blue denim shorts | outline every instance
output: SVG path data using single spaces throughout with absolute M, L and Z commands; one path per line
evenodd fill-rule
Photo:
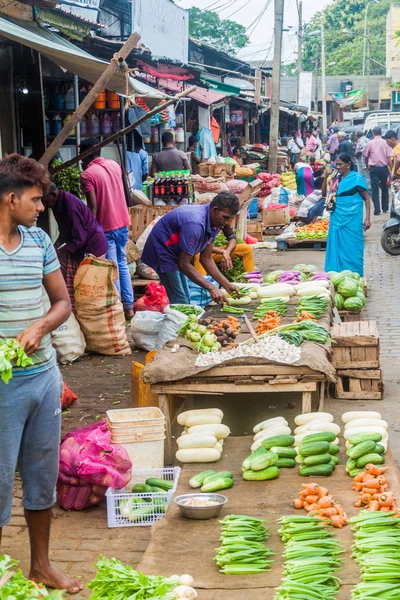
M 51 507 L 55 501 L 55 489 L 58 473 L 61 424 L 61 410 L 60 401 L 62 389 L 62 378 L 57 366 L 36 374 L 13 377 L 6 386 L 0 379 L 0 528 L 8 523 L 11 515 L 13 488 L 15 473 L 18 469 L 22 480 L 23 496 L 22 506 L 29 510 L 43 510 Z

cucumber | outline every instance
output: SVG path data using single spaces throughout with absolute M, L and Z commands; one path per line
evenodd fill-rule
M 332 442 L 336 439 L 336 435 L 332 432 L 319 432 L 321 433 L 316 433 L 310 434 L 304 437 L 303 440 L 303 444 L 326 441 L 328 442 Z
M 277 454 L 279 458 L 284 458 L 295 459 L 297 452 L 295 448 L 286 447 L 278 446 L 274 446 L 269 450 Z
M 299 448 L 299 452 L 302 456 L 306 457 L 308 456 L 321 454 L 328 453 L 330 445 L 328 441 L 319 441 L 321 442 L 316 442 L 308 444 L 304 444 Z
M 382 435 L 379 433 L 375 433 L 372 432 L 368 433 L 361 433 L 355 434 L 350 437 L 348 441 L 352 444 L 357 444 L 362 442 L 369 441 L 380 442 L 382 439 Z
M 332 465 L 328 463 L 329 464 L 322 464 L 311 466 L 304 465 L 304 464 L 300 466 L 300 475 L 306 477 L 320 477 L 332 475 L 333 469 Z
M 154 508 L 155 507 L 151 506 L 147 508 L 140 507 L 142 508 L 136 508 L 130 511 L 129 512 L 126 516 L 127 517 L 129 521 L 133 522 L 140 521 L 150 515 L 154 513 Z
M 189 483 L 190 487 L 194 488 L 198 488 L 202 486 L 204 482 L 205 479 L 210 476 L 216 474 L 216 470 L 206 470 L 201 472 L 194 476 L 189 480 Z
M 375 442 L 371 440 L 368 440 L 354 445 L 348 449 L 346 453 L 349 458 L 357 459 L 361 457 L 366 454 L 374 452 L 376 446 Z
M 163 479 L 155 478 L 150 478 L 146 480 L 146 484 L 149 486 L 153 486 L 161 488 L 165 490 L 166 491 L 168 491 L 172 489 L 174 485 L 172 481 L 168 481 Z
M 277 454 L 269 451 L 266 451 L 264 455 L 257 456 L 250 460 L 250 469 L 254 471 L 260 471 L 268 467 L 273 466 L 277 462 L 279 458 Z
M 222 490 L 231 488 L 233 485 L 233 479 L 225 476 L 221 476 L 213 478 L 209 478 L 209 481 L 204 483 L 201 488 L 201 492 L 210 493 Z
M 243 473 L 243 479 L 250 481 L 259 481 L 275 479 L 279 476 L 279 469 L 274 465 L 260 471 L 249 470 Z
M 261 444 L 264 449 L 268 450 L 274 446 L 279 446 L 288 447 L 293 446 L 295 442 L 295 438 L 290 435 L 277 435 L 264 439 Z
M 356 468 L 357 468 L 357 463 L 356 459 L 350 458 L 349 458 L 346 464 L 346 471 L 349 472 Z
M 165 495 L 165 490 L 161 488 L 155 486 L 151 486 L 152 490 L 152 492 L 157 493 L 164 493 Z
M 281 457 L 283 458 L 279 458 L 275 465 L 278 468 L 294 468 L 296 465 L 296 461 L 292 458 L 287 458 Z
M 304 462 L 304 458 L 299 454 L 297 454 L 295 458 L 296 459 L 294 459 L 297 464 L 302 464 Z
M 331 455 L 331 463 L 332 461 L 335 465 L 339 464 L 339 459 L 337 455 Z
M 152 486 L 149 484 L 138 484 L 140 483 L 136 484 L 132 487 L 132 492 L 135 493 L 151 493 L 152 491 Z
M 369 453 L 371 454 L 366 454 L 359 458 L 358 457 L 357 464 L 357 468 L 363 468 L 369 463 L 371 463 L 375 465 L 380 465 L 384 464 L 385 460 L 384 456 L 381 455 L 376 453 Z
M 332 470 L 335 470 L 336 466 L 336 464 L 333 459 L 333 457 L 331 457 L 331 459 L 330 463 L 327 463 L 332 466 Z
M 364 472 L 364 469 L 360 469 L 356 467 L 350 471 L 349 470 L 349 475 L 353 478 L 357 476 L 359 474 Z
M 331 463 L 330 462 L 332 457 L 329 453 L 324 453 L 326 454 L 321 454 L 308 456 L 304 458 L 303 464 L 308 466 Z
M 243 461 L 242 465 L 242 469 L 243 471 L 248 470 L 251 468 L 251 461 L 257 456 L 265 455 L 267 451 L 261 445 L 261 447 L 257 449 L 252 453 Z
M 377 443 L 375 447 L 375 448 L 374 452 L 378 454 L 383 455 L 385 452 L 385 447 L 379 443 Z
M 218 478 L 228 478 L 233 480 L 233 473 L 228 471 L 221 471 L 216 473 L 205 478 L 203 482 L 203 485 L 207 484 L 214 480 Z
M 332 455 L 337 455 L 340 451 L 340 450 L 339 446 L 336 445 L 331 443 L 328 452 Z

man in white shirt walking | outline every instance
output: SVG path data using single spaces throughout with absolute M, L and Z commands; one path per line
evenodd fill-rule
M 288 143 L 288 149 L 291 154 L 290 159 L 292 166 L 297 162 L 304 148 L 304 144 L 301 138 L 297 133 L 298 132 L 293 132 L 293 136 Z

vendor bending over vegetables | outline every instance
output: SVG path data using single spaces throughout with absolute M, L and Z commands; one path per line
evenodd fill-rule
M 68 319 L 71 311 L 70 300 L 55 251 L 47 234 L 33 225 L 43 210 L 42 196 L 50 181 L 43 166 L 31 159 L 12 154 L 0 162 L 0 334 L 3 339 L 16 339 L 32 360 L 19 367 L 13 364 L 13 377 L 8 384 L 0 379 L 0 541 L 3 527 L 10 521 L 15 471 L 19 471 L 22 480 L 23 496 L 22 502 L 30 536 L 31 560 L 29 577 L 50 587 L 66 590 L 70 593 L 77 593 L 83 588 L 79 582 L 63 575 L 52 568 L 49 561 L 49 536 L 58 470 L 61 421 L 60 399 L 62 388 L 62 379 L 56 363 L 55 353 L 51 345 L 50 334 Z M 42 300 L 42 283 L 48 294 L 52 306 L 45 315 Z M 1 358 L 1 370 L 7 366 Z
M 216 266 L 212 256 L 215 238 L 220 230 L 231 222 L 232 218 L 238 213 L 240 206 L 237 196 L 231 192 L 224 191 L 220 193 L 207 205 L 189 205 L 180 207 L 167 213 L 156 223 L 147 239 L 141 258 L 143 262 L 154 269 L 159 274 L 161 282 L 165 287 L 171 304 L 190 304 L 190 295 L 186 276 L 196 284 L 208 291 L 215 302 L 222 303 L 226 300 L 223 292 L 202 276 L 193 264 L 194 258 L 199 253 L 199 260 L 204 270 L 208 274 L 230 293 L 239 292 L 238 288 L 225 277 Z
M 223 227 L 221 232 L 217 235 L 212 252 L 212 257 L 215 263 L 220 266 L 224 272 L 233 268 L 232 259 L 236 258 L 240 258 L 243 264 L 243 272 L 252 273 L 255 269 L 253 250 L 251 245 L 244 243 L 238 243 L 235 232 L 229 224 Z M 195 268 L 204 276 L 206 273 L 200 261 L 200 255 L 195 255 L 194 264 Z

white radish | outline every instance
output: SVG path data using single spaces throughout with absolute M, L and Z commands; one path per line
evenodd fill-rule
M 304 425 L 313 420 L 327 420 L 333 423 L 334 417 L 330 413 L 322 412 L 311 412 L 297 415 L 294 420 L 296 425 L 300 426 Z
M 259 448 L 261 447 L 261 442 L 262 441 L 258 440 L 254 442 L 253 443 L 250 449 L 251 451 L 252 452 L 253 452 Z
M 294 434 L 297 435 L 308 432 L 311 430 L 315 430 L 314 424 L 318 424 L 318 426 L 321 426 L 321 431 L 330 431 L 329 426 L 333 424 L 329 421 L 325 419 L 326 420 L 319 420 L 311 421 L 304 425 L 299 426 L 294 430 Z M 336 424 L 335 428 L 340 426 L 338 426 Z M 340 432 L 340 427 L 339 430 Z
M 347 440 L 356 434 L 363 433 L 380 433 L 384 438 L 386 434 L 387 436 L 387 430 L 381 427 L 362 426 L 362 427 L 353 428 L 345 429 L 344 433 L 343 434 L 344 438 Z
M 353 428 L 358 427 L 367 426 L 376 427 L 374 426 L 383 427 L 384 429 L 388 429 L 388 424 L 385 420 L 381 419 L 367 418 L 362 418 L 358 419 L 352 420 L 345 425 L 345 429 Z
M 325 421 L 312 421 L 309 425 L 309 430 L 310 432 L 314 432 L 318 429 L 320 431 L 327 432 L 331 432 L 335 434 L 335 435 L 339 435 L 341 431 L 341 430 L 340 426 L 334 423 Z
M 264 439 L 267 437 L 271 437 L 277 435 L 289 435 L 291 434 L 291 430 L 289 427 L 285 426 L 276 426 L 278 427 L 274 427 L 267 429 L 265 429 L 256 434 L 253 438 L 254 441 L 256 441 Z
M 173 590 L 176 596 L 176 598 L 184 598 L 190 600 L 196 599 L 198 595 L 195 589 L 189 586 L 185 585 L 182 585 L 178 586 Z
M 214 435 L 218 439 L 224 438 L 228 437 L 230 433 L 230 428 L 223 424 L 209 424 L 205 425 L 198 425 L 188 428 L 188 434 L 209 434 Z
M 215 408 L 211 408 L 207 409 L 196 409 L 185 411 L 179 414 L 177 418 L 178 423 L 183 426 L 186 426 L 186 419 L 195 416 L 209 414 L 214 415 L 220 417 L 221 421 L 222 421 L 224 415 L 222 410 Z
M 320 287 L 326 288 L 326 289 L 330 287 L 330 283 L 329 281 L 321 280 L 313 280 L 315 281 L 303 282 L 302 282 L 293 286 L 296 291 L 304 289 L 313 288 L 322 288 Z
M 177 443 L 180 449 L 193 448 L 210 448 L 215 447 L 218 441 L 216 437 L 212 435 L 205 435 L 187 434 L 177 439 Z
M 342 416 L 342 420 L 345 424 L 352 420 L 362 418 L 369 418 L 380 419 L 382 418 L 380 413 L 375 411 L 351 411 L 344 413 Z
M 203 463 L 214 462 L 220 459 L 221 453 L 218 449 L 214 448 L 192 448 L 188 449 L 183 449 L 178 450 L 175 456 L 178 461 L 184 463 Z
M 219 424 L 222 422 L 222 418 L 218 415 L 215 415 L 210 413 L 206 413 L 201 415 L 193 415 L 186 418 L 185 422 L 185 426 L 189 428 L 193 426 L 207 424 Z
M 297 295 L 300 297 L 308 296 L 312 296 L 321 294 L 325 294 L 326 288 L 320 285 L 321 286 L 312 286 L 305 288 L 304 287 L 297 290 Z
M 194 581 L 193 577 L 189 574 L 184 574 L 179 577 L 179 583 L 180 585 L 193 586 Z
M 254 426 L 253 431 L 254 433 L 258 433 L 260 430 L 265 428 L 269 426 L 269 424 L 273 423 L 280 422 L 284 423 L 285 425 L 289 425 L 288 424 L 287 420 L 283 417 L 279 416 L 280 417 L 271 418 L 261 422 Z
M 214 448 L 218 449 L 222 454 L 223 447 L 223 444 L 221 442 L 217 442 L 214 447 Z

